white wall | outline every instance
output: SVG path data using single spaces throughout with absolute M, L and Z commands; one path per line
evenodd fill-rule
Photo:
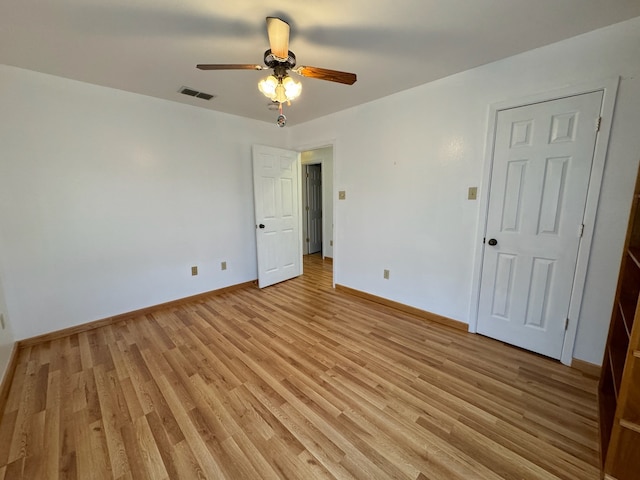
M 333 147 L 329 146 L 316 149 L 303 151 L 301 154 L 301 161 L 302 165 L 322 163 L 322 176 L 323 228 L 323 240 L 322 253 L 323 257 L 333 258 L 333 214 L 334 210 L 333 205 L 333 172 Z
M 25 338 L 171 300 L 251 280 L 257 277 L 251 158 L 251 144 L 259 143 L 284 146 L 288 133 L 274 125 L 0 65 L 0 252 L 5 253 L 0 272 L 16 339 Z M 199 276 L 191 277 L 190 266 L 199 266 Z M 228 270 L 220 271 L 220 261 L 227 261 Z
M 335 279 L 337 283 L 466 322 L 470 311 L 474 242 L 478 241 L 478 202 L 466 200 L 468 186 L 481 186 L 489 104 L 618 75 L 622 76 L 600 201 L 574 357 L 600 364 L 606 337 L 633 187 L 640 153 L 640 17 L 632 20 L 459 74 L 358 107 L 294 127 L 292 139 L 298 145 L 311 144 L 322 139 L 334 138 L 335 190 L 346 190 L 346 201 L 336 201 L 335 247 Z M 383 269 L 390 269 L 390 280 L 383 280 Z

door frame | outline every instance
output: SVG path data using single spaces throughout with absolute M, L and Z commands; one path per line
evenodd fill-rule
M 308 196 L 307 190 L 308 190 L 305 179 L 305 176 L 307 164 L 302 164 L 302 162 L 300 166 L 301 180 L 301 190 L 300 188 L 302 204 L 301 208 L 302 222 L 302 228 L 301 233 L 303 241 L 302 242 L 302 251 L 303 257 L 308 254 L 309 249 L 308 244 L 305 240 L 308 234 L 308 219 L 309 215 L 305 208 L 305 203 Z
M 599 133 L 596 138 L 593 160 L 583 220 L 585 227 L 579 246 L 573 285 L 571 293 L 568 316 L 569 322 L 565 335 L 560 361 L 566 365 L 571 365 L 587 273 L 601 186 L 603 177 L 614 109 L 620 77 L 614 77 L 506 100 L 489 105 L 487 117 L 487 130 L 482 178 L 479 195 L 479 207 L 472 273 L 472 285 L 469 318 L 469 332 L 477 333 L 478 313 L 484 249 L 483 239 L 486 235 L 489 203 L 489 190 L 491 183 L 495 137 L 499 111 L 599 91 L 604 92 L 600 114 L 602 118 Z
M 332 226 L 333 240 L 334 242 L 332 247 L 333 251 L 332 264 L 333 262 L 332 277 L 332 286 L 334 289 L 337 281 L 337 251 L 335 239 L 337 238 L 337 233 L 338 226 L 336 222 L 336 212 L 337 204 L 336 188 L 337 142 L 335 138 L 329 140 L 314 142 L 306 144 L 302 144 L 292 148 L 300 154 L 300 164 L 302 167 L 301 154 L 305 151 L 316 150 L 328 147 L 332 147 L 332 184 L 331 201 L 333 202 L 332 215 L 330 219 L 325 215 L 326 209 L 325 207 L 326 197 L 323 192 L 323 231 L 325 231 L 327 221 L 332 221 Z M 326 167 L 321 160 L 320 163 L 322 167 L 322 183 L 325 184 Z M 325 247 L 323 241 L 323 248 L 322 252 L 323 260 L 325 257 Z M 302 182 L 302 176 L 300 175 L 300 182 Z

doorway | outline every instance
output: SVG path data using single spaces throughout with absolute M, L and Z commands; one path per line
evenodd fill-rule
M 255 205 L 258 282 L 260 288 L 298 276 L 303 273 L 303 254 L 309 253 L 309 249 L 305 250 L 308 224 L 317 232 L 312 252 L 317 248 L 323 262 L 333 264 L 333 145 L 306 151 L 293 151 L 258 145 L 253 145 L 254 200 Z M 315 207 L 315 217 L 306 218 L 306 171 L 317 180 L 311 184 L 312 189 L 317 187 L 321 190 L 315 192 L 315 202 L 320 208 Z
M 333 222 L 333 145 L 314 149 L 302 151 L 300 157 L 301 169 L 302 221 L 301 235 L 304 255 L 320 253 L 324 260 L 333 261 L 333 245 L 334 241 Z

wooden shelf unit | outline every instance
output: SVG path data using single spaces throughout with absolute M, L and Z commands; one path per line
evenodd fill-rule
M 603 362 L 598 394 L 600 419 L 601 462 L 603 478 L 621 480 L 638 480 L 640 471 L 640 265 L 640 175 L 636 184 L 616 295 Z

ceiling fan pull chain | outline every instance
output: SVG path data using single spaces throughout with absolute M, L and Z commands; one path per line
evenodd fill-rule
M 281 102 L 279 105 L 279 114 L 277 118 L 276 124 L 280 127 L 283 128 L 286 124 L 286 116 L 282 113 L 283 111 L 283 105 Z

